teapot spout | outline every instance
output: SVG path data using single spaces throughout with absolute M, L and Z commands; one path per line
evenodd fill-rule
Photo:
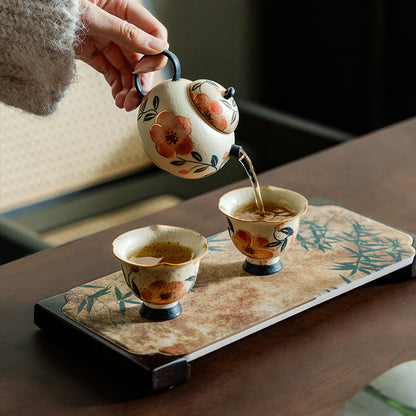
M 230 156 L 235 157 L 238 159 L 243 155 L 243 150 L 242 146 L 241 146 L 234 144 L 231 147 L 229 154 Z

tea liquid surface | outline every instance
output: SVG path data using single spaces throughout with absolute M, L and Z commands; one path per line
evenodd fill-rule
M 130 261 L 142 265 L 154 265 L 163 262 L 174 264 L 177 264 L 189 261 L 194 257 L 193 251 L 189 248 L 174 242 L 157 242 L 143 247 L 135 251 L 126 258 Z
M 295 212 L 281 205 L 268 201 L 263 201 L 264 211 L 260 211 L 257 206 L 256 202 L 251 202 L 247 204 L 241 206 L 236 209 L 232 214 L 234 216 L 242 220 L 256 221 L 260 220 L 269 221 L 281 221 L 295 216 Z

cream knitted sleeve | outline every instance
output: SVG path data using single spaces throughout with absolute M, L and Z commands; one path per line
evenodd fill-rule
M 79 0 L 0 0 L 0 100 L 5 103 L 39 115 L 51 114 L 55 109 L 58 103 L 64 96 L 74 75 L 75 70 L 73 44 L 76 39 L 79 17 Z

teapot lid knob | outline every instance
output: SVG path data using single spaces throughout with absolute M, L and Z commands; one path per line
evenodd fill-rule
M 239 114 L 237 104 L 233 97 L 235 93 L 235 89 L 231 87 L 227 89 L 213 81 L 202 79 L 191 83 L 189 87 L 189 94 L 193 103 L 201 115 L 211 126 L 224 133 L 232 133 L 237 127 L 239 119 Z
M 233 87 L 229 87 L 225 92 L 224 94 L 224 98 L 227 99 L 228 99 L 234 96 L 235 94 L 235 89 Z

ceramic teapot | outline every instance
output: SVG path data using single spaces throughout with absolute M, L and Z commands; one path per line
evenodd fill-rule
M 162 54 L 168 57 L 173 67 L 173 78 L 155 86 L 146 95 L 141 84 L 139 75 L 135 75 L 135 86 L 142 101 L 140 105 L 137 119 L 138 127 L 143 147 L 154 164 L 170 173 L 183 178 L 195 179 L 211 175 L 220 169 L 228 160 L 230 155 L 238 155 L 241 147 L 234 145 L 234 131 L 238 124 L 239 116 L 237 105 L 233 97 L 235 90 L 231 87 L 227 89 L 213 81 L 202 79 L 192 81 L 181 78 L 181 68 L 178 58 L 171 51 L 163 51 Z

